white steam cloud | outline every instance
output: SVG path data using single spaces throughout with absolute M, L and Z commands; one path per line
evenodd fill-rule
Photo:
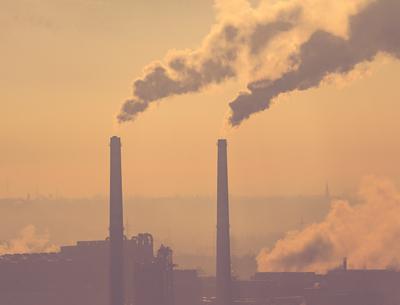
M 339 201 L 333 202 L 329 213 L 324 221 L 310 225 L 301 231 L 289 232 L 283 239 L 278 241 L 271 250 L 263 249 L 257 257 L 259 271 L 311 271 L 324 272 L 338 266 L 344 257 L 348 257 L 352 268 L 400 268 L 400 193 L 390 181 L 367 176 L 362 182 L 359 194 L 361 201 L 352 205 L 345 201 Z
M 53 252 L 57 250 L 58 248 L 49 242 L 49 235 L 46 233 L 38 233 L 36 229 L 32 224 L 23 228 L 19 233 L 17 237 L 9 241 L 5 242 L 0 242 L 0 255 L 8 254 L 29 253 L 38 253 Z

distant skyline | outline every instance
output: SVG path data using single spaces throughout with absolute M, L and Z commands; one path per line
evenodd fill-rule
M 212 1 L 127 1 L 113 2 L 90 0 L 42 0 L 2 0 L 0 6 L 1 71 L 0 84 L 1 121 L 0 136 L 0 197 L 25 196 L 29 194 L 56 194 L 66 197 L 106 196 L 108 192 L 108 141 L 110 136 L 116 134 L 122 137 L 124 191 L 125 197 L 196 196 L 215 196 L 216 142 L 219 137 L 227 137 L 229 148 L 229 168 L 230 190 L 234 196 L 284 196 L 322 194 L 327 180 L 333 195 L 355 190 L 363 176 L 371 174 L 387 177 L 400 186 L 400 167 L 396 166 L 400 155 L 400 122 L 397 114 L 400 110 L 398 82 L 400 63 L 382 55 L 372 64 L 363 66 L 344 80 L 332 80 L 320 88 L 291 94 L 281 98 L 267 111 L 253 117 L 239 128 L 227 133 L 221 131 L 228 104 L 246 84 L 234 79 L 222 86 L 213 86 L 201 93 L 173 97 L 167 102 L 153 107 L 134 122 L 118 126 L 114 119 L 122 103 L 131 93 L 131 84 L 149 62 L 160 59 L 171 49 L 196 48 L 216 20 Z

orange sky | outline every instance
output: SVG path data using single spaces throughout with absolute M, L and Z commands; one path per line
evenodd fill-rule
M 108 194 L 108 138 L 115 133 L 122 137 L 125 192 L 127 196 L 213 195 L 215 190 L 216 139 L 220 136 L 228 104 L 245 85 L 235 81 L 209 88 L 205 92 L 172 98 L 141 115 L 136 122 L 117 127 L 115 116 L 123 100 L 131 95 L 131 82 L 150 61 L 162 58 L 169 49 L 193 48 L 199 45 L 215 20 L 212 1 L 166 1 L 40 0 L 2 0 L 0 12 L 0 74 L 0 102 L 2 106 L 0 136 L 0 197 L 33 194 L 54 194 L 77 197 Z M 398 118 L 400 95 L 398 87 L 400 64 L 391 59 L 379 58 L 362 77 L 325 85 L 321 88 L 293 94 L 279 99 L 270 110 L 254 116 L 238 129 L 228 133 L 231 192 L 237 195 L 253 196 L 307 194 L 322 193 L 327 180 L 335 194 L 354 189 L 363 175 L 372 174 L 388 177 L 400 184 L 400 168 L 396 165 L 400 155 L 400 122 Z

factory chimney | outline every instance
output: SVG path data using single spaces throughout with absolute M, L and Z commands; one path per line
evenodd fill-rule
M 124 285 L 123 280 L 123 215 L 122 192 L 121 158 L 121 142 L 119 137 L 113 136 L 110 140 L 110 222 L 109 226 L 110 246 L 110 287 L 110 305 L 124 305 L 124 293 L 123 289 Z
M 217 250 L 216 257 L 217 255 L 216 270 L 216 291 L 217 305 L 232 305 L 231 294 L 231 265 L 230 248 L 229 207 L 228 184 L 227 155 L 227 142 L 224 138 L 218 140 L 217 190 Z

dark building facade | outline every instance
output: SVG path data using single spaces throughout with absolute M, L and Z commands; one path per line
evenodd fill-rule
M 251 280 L 232 280 L 232 304 L 263 305 L 396 305 L 400 304 L 400 272 L 392 270 L 357 270 L 337 269 L 324 274 L 319 274 L 311 272 L 268 272 L 256 273 Z M 205 304 L 218 304 L 215 287 L 216 287 L 215 278 L 209 277 L 205 278 L 201 278 L 201 293 L 206 299 Z
M 65 246 L 57 253 L 0 255 L 0 304 L 9 305 L 108 305 L 110 301 L 109 285 L 110 267 L 110 243 L 108 239 L 103 241 L 89 241 L 79 242 L 74 246 Z M 124 264 L 123 293 L 123 305 L 135 304 L 152 305 L 172 305 L 174 296 L 172 251 L 167 247 L 161 246 L 156 255 L 153 255 L 153 239 L 150 234 L 140 234 L 130 239 L 124 239 L 123 244 Z

